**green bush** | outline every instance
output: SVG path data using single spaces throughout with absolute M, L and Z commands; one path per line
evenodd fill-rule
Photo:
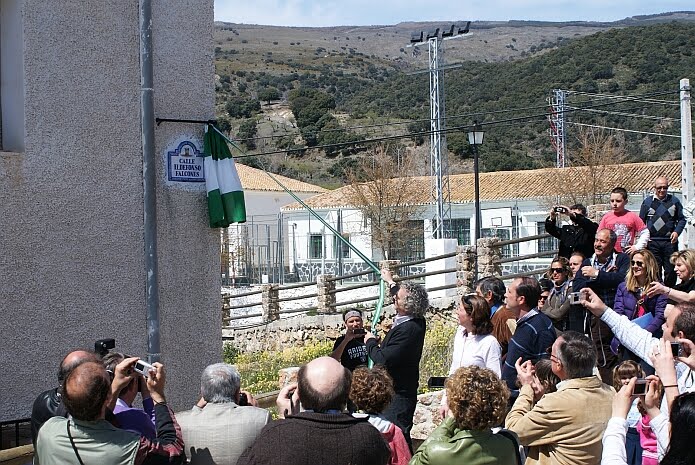
M 428 392 L 427 385 L 427 380 L 432 376 L 447 376 L 451 363 L 453 351 L 453 342 L 456 326 L 450 322 L 439 321 L 428 322 L 428 323 L 420 366 L 420 372 L 419 389 L 420 393 Z
M 301 365 L 311 360 L 331 353 L 333 345 L 332 340 L 311 343 L 303 347 L 292 347 L 279 351 L 267 351 L 252 353 L 242 353 L 230 342 L 225 342 L 223 349 L 223 360 L 236 366 L 242 377 L 242 388 L 255 394 L 274 391 L 278 389 L 278 374 L 280 369 Z M 427 392 L 427 379 L 432 376 L 446 376 L 450 366 L 453 348 L 453 339 L 456 327 L 451 322 L 435 321 L 428 324 L 420 367 L 420 392 Z
M 311 360 L 332 353 L 333 341 L 315 342 L 303 347 L 292 347 L 279 351 L 266 351 L 254 353 L 241 353 L 228 342 L 223 345 L 223 358 L 225 362 L 236 366 L 242 376 L 242 388 L 255 394 L 274 391 L 278 389 L 278 373 L 280 369 L 301 365 Z

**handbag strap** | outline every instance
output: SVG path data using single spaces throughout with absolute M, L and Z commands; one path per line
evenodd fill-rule
M 67 433 L 71 444 L 80 465 L 85 465 L 81 458 L 79 453 L 77 449 L 70 431 L 70 421 L 68 418 L 67 425 Z

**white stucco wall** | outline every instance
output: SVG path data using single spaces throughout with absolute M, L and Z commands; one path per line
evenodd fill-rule
M 92 347 L 95 339 L 114 336 L 119 351 L 144 356 L 147 348 L 144 247 L 138 3 L 56 0 L 49 5 L 35 0 L 24 0 L 23 29 L 26 148 L 21 154 L 0 154 L 0 233 L 4 251 L 0 256 L 0 374 L 0 420 L 27 417 L 36 394 L 55 385 L 59 360 L 73 348 Z M 221 359 L 219 232 L 208 228 L 204 188 L 186 189 L 164 184 L 164 150 L 172 141 L 188 135 L 202 139 L 202 125 L 164 123 L 156 128 L 157 189 L 161 338 L 162 359 L 167 367 L 167 395 L 175 409 L 187 408 L 195 402 L 199 390 L 197 381 L 203 366 Z M 206 119 L 214 117 L 212 1 L 154 0 L 153 5 L 154 80 L 155 110 L 156 117 Z

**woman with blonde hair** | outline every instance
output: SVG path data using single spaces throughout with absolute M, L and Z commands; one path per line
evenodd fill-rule
M 649 296 L 658 295 L 666 295 L 670 303 L 680 303 L 684 302 L 691 303 L 695 303 L 695 250 L 691 249 L 684 250 L 675 252 L 671 255 L 670 260 L 674 267 L 677 276 L 681 282 L 672 288 L 666 286 L 657 280 L 653 281 L 647 292 Z
M 617 289 L 614 306 L 615 312 L 628 318 L 657 337 L 661 337 L 662 327 L 665 321 L 664 313 L 668 300 L 665 295 L 660 294 L 651 296 L 647 291 L 651 283 L 659 281 L 660 268 L 653 254 L 649 250 L 643 249 L 631 253 L 630 266 L 624 282 L 620 283 Z M 646 374 L 654 374 L 653 368 L 625 348 L 619 349 L 619 342 L 615 337 L 611 343 L 611 348 L 615 354 L 622 352 L 623 359 L 639 361 Z
M 449 412 L 447 416 L 423 443 L 411 460 L 410 465 L 457 465 L 480 464 L 517 465 L 520 461 L 517 443 L 510 432 L 495 433 L 492 429 L 503 422 L 506 414 L 509 391 L 505 383 L 491 370 L 477 366 L 460 367 L 446 382 Z
M 619 315 L 624 315 L 652 333 L 655 337 L 660 337 L 661 327 L 665 321 L 664 312 L 667 302 L 666 296 L 662 295 L 649 296 L 647 291 L 651 283 L 659 281 L 660 270 L 655 257 L 649 250 L 639 250 L 631 254 L 630 266 L 624 282 L 617 287 L 614 309 Z

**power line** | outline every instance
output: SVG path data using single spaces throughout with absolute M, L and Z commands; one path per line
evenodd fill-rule
M 596 113 L 610 114 L 619 116 L 639 118 L 655 120 L 680 121 L 680 118 L 664 117 L 660 116 L 648 115 L 642 115 L 631 113 L 612 111 L 608 110 L 590 109 L 586 109 L 570 106 L 568 108 L 589 112 Z
M 680 106 L 679 102 L 675 102 L 671 101 L 654 99 L 645 99 L 641 97 L 637 96 L 636 97 L 616 95 L 609 94 L 595 93 L 576 91 L 567 90 L 568 95 L 571 94 L 593 96 L 598 98 L 609 99 L 635 100 L 640 99 L 646 103 L 650 103 Z
M 423 122 L 431 123 L 431 118 L 418 119 L 385 123 L 380 123 L 368 125 L 345 126 L 338 128 L 322 130 L 310 134 L 315 135 L 319 133 L 325 133 L 341 131 L 347 131 L 357 129 L 366 129 L 382 127 L 407 125 L 407 124 Z M 487 115 L 492 114 L 497 114 L 514 112 L 519 111 L 525 111 L 548 108 L 547 104 L 541 106 L 484 111 L 449 116 L 445 116 L 443 119 L 448 120 Z M 274 135 L 240 139 L 234 139 L 240 142 L 251 140 L 259 140 L 281 138 L 290 135 L 299 135 L 299 132 L 294 133 L 288 131 L 284 134 Z
M 392 127 L 421 122 L 431 122 L 430 118 L 419 119 L 386 123 L 382 123 L 367 125 L 348 126 L 330 129 L 321 129 L 315 132 L 307 133 L 307 135 L 315 136 L 322 134 L 336 132 L 344 132 L 356 129 L 369 129 L 383 127 Z M 544 105 L 497 110 L 483 111 L 447 116 L 443 119 L 450 120 L 472 117 L 477 117 L 485 115 L 527 111 L 548 108 L 547 104 Z M 623 101 L 619 102 L 615 102 L 616 104 L 625 103 L 628 101 L 640 101 L 644 103 L 654 103 L 663 101 L 651 100 L 638 100 L 644 98 L 641 96 L 616 96 L 608 94 L 594 94 L 585 92 L 571 91 L 566 91 L 570 93 L 599 97 L 598 99 L 581 102 L 579 104 L 592 104 L 599 101 L 603 98 L 622 99 Z M 244 142 L 252 140 L 256 141 L 301 135 L 301 132 L 290 132 L 285 129 L 285 133 L 281 134 L 266 136 L 238 139 L 234 139 L 240 142 Z M 661 95 L 671 93 L 671 91 L 667 91 L 649 95 Z M 424 134 L 430 134 L 433 132 L 430 131 Z
M 238 159 L 245 158 L 272 155 L 303 151 L 311 149 L 319 149 L 349 147 L 351 146 L 355 147 L 359 144 L 367 144 L 395 140 L 417 136 L 431 135 L 434 131 L 428 130 L 388 136 L 338 143 L 318 145 L 310 147 L 302 147 L 264 152 L 253 154 L 244 154 L 233 157 Z M 480 122 L 479 124 L 484 127 L 494 127 L 500 125 L 510 125 L 506 123 L 530 121 L 536 119 L 543 119 L 544 122 L 547 117 L 547 113 L 536 114 L 487 122 Z M 589 108 L 596 108 L 615 104 L 613 102 L 599 103 L 592 106 L 582 108 L 566 109 L 557 113 L 571 113 L 588 109 Z M 439 132 L 447 133 L 458 131 L 469 130 L 473 128 L 473 124 L 460 125 L 462 126 L 449 127 Z M 648 98 L 654 96 L 672 94 L 676 94 L 680 91 L 661 91 L 638 97 L 640 98 Z
M 625 132 L 642 134 L 649 135 L 653 135 L 665 137 L 678 138 L 680 139 L 681 135 L 675 135 L 660 133 L 641 131 L 627 129 L 621 128 L 610 127 L 598 125 L 592 125 L 583 123 L 569 122 L 567 124 L 578 126 L 588 127 L 602 129 L 606 129 L 608 130 Z

